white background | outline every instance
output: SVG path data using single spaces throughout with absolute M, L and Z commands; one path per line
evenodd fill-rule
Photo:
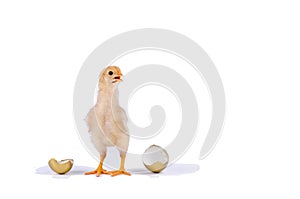
M 1 101 L 0 105 L 1 189 L 1 198 L 29 197 L 34 198 L 70 197 L 95 198 L 137 197 L 142 198 L 166 197 L 215 198 L 299 198 L 300 170 L 299 142 L 300 96 L 299 88 L 300 62 L 299 56 L 300 48 L 300 15 L 298 1 L 185 1 L 180 3 L 176 1 L 139 1 L 109 1 L 109 3 L 86 1 L 80 3 L 76 1 L 20 1 L 0 1 L 0 79 Z M 120 176 L 113 178 L 106 176 L 99 178 L 92 176 L 73 175 L 65 177 L 35 174 L 35 169 L 46 165 L 50 157 L 60 158 L 73 157 L 78 165 L 92 167 L 98 163 L 86 152 L 77 135 L 72 113 L 73 91 L 76 77 L 84 60 L 97 46 L 107 39 L 122 32 L 134 29 L 148 27 L 171 29 L 184 34 L 200 44 L 213 60 L 223 80 L 227 102 L 227 115 L 222 137 L 214 150 L 206 159 L 198 161 L 198 151 L 180 161 L 200 165 L 200 169 L 197 173 L 175 176 L 151 176 L 134 175 L 130 177 Z

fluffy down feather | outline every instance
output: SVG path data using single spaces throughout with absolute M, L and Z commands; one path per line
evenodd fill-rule
M 87 125 L 91 134 L 91 138 L 97 150 L 101 153 L 106 151 L 106 147 L 111 146 L 115 146 L 123 152 L 127 151 L 129 140 L 127 125 L 127 118 L 125 113 L 123 109 L 119 106 L 118 99 L 118 93 L 117 86 L 120 80 L 115 81 L 115 76 L 122 76 L 121 72 L 119 68 L 115 66 L 110 66 L 103 71 L 100 76 L 99 87 L 98 93 L 97 102 L 94 107 L 91 108 L 87 115 L 86 119 Z M 109 71 L 113 71 L 114 76 L 110 77 Z

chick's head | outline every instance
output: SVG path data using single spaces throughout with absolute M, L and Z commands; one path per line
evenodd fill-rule
M 122 81 L 123 76 L 119 67 L 115 66 L 108 66 L 101 74 L 99 85 L 100 83 L 100 86 L 106 86 L 111 87 L 115 86 L 121 81 Z

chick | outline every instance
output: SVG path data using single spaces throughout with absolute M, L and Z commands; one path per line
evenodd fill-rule
M 131 175 L 129 172 L 125 171 L 124 165 L 127 151 L 129 143 L 129 136 L 127 126 L 127 118 L 125 113 L 123 109 L 119 106 L 118 97 L 118 91 L 117 87 L 123 76 L 118 66 L 110 66 L 103 70 L 100 76 L 98 84 L 98 92 L 97 101 L 94 107 L 90 109 L 87 115 L 86 119 L 87 125 L 91 134 L 91 138 L 94 145 L 98 151 L 100 155 L 100 162 L 96 170 L 84 173 L 87 175 L 92 174 L 96 174 L 97 177 L 103 174 L 109 174 L 113 176 L 120 175 L 120 174 Z M 115 146 L 119 150 L 121 159 L 120 169 L 115 171 L 107 171 L 103 169 L 103 162 L 106 156 L 108 146 Z

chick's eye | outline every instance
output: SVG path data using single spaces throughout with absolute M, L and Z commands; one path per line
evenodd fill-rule
M 109 75 L 113 75 L 113 71 L 109 71 L 108 73 Z

